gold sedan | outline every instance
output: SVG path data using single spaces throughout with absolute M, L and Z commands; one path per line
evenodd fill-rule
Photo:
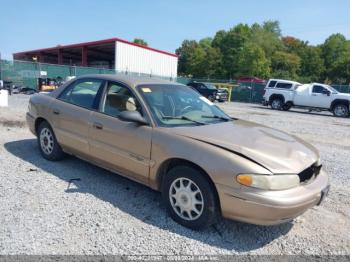
M 27 117 L 27 121 L 31 131 L 37 136 L 39 149 L 44 158 L 54 161 L 62 159 L 65 154 L 73 155 L 161 191 L 165 205 L 171 217 L 180 224 L 195 229 L 205 228 L 215 222 L 219 216 L 251 223 L 267 225 L 286 222 L 298 216 L 311 207 L 320 204 L 329 189 L 328 177 L 322 168 L 317 150 L 312 146 L 296 137 L 258 124 L 232 118 L 226 114 L 214 104 L 189 87 L 173 82 L 143 78 L 135 78 L 107 75 L 91 75 L 74 79 L 49 94 L 39 94 L 31 97 Z

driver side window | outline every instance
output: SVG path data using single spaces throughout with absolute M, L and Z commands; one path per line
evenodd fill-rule
M 314 85 L 316 86 L 313 86 L 313 88 L 312 92 L 315 93 L 321 93 L 327 90 L 323 87 L 318 85 Z
M 109 82 L 107 88 L 106 94 L 104 98 L 104 102 L 101 109 L 102 112 L 108 115 L 116 117 L 123 111 L 140 111 L 141 114 L 141 108 L 136 98 L 130 90 L 126 87 L 116 83 Z

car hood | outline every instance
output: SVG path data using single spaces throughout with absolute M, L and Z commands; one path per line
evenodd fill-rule
M 346 93 L 338 93 L 337 96 L 337 98 L 342 98 L 350 100 L 350 94 Z
M 318 160 L 319 156 L 318 151 L 311 145 L 296 137 L 283 132 L 265 126 L 242 120 L 235 120 L 233 121 L 194 127 L 183 127 L 169 129 L 177 135 L 197 140 L 212 146 L 216 146 L 228 151 L 249 159 L 257 163 L 275 174 L 280 173 L 298 173 L 309 167 Z

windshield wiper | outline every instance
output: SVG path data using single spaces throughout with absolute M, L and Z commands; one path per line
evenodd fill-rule
M 198 121 L 192 119 L 185 116 L 177 117 L 167 116 L 163 116 L 162 119 L 167 120 L 172 119 L 176 119 L 189 121 L 195 123 L 199 125 L 205 125 L 205 123 Z
M 203 115 L 200 117 L 207 118 L 211 118 L 218 119 L 226 121 L 228 121 L 233 120 L 229 118 L 216 115 Z

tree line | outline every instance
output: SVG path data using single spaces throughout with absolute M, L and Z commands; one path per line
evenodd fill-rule
M 246 24 L 238 24 L 227 31 L 223 30 L 216 32 L 215 36 L 204 38 L 199 41 L 191 40 L 184 40 L 176 52 L 179 57 L 178 72 L 180 76 L 215 79 L 236 79 L 242 76 L 253 76 L 265 79 L 272 78 L 279 78 L 295 80 L 302 82 L 320 82 L 342 84 L 350 84 L 350 41 L 346 39 L 344 35 L 337 33 L 330 36 L 321 45 L 312 45 L 307 42 L 291 36 L 282 36 L 279 21 L 267 21 L 261 24 L 256 23 L 250 26 Z

